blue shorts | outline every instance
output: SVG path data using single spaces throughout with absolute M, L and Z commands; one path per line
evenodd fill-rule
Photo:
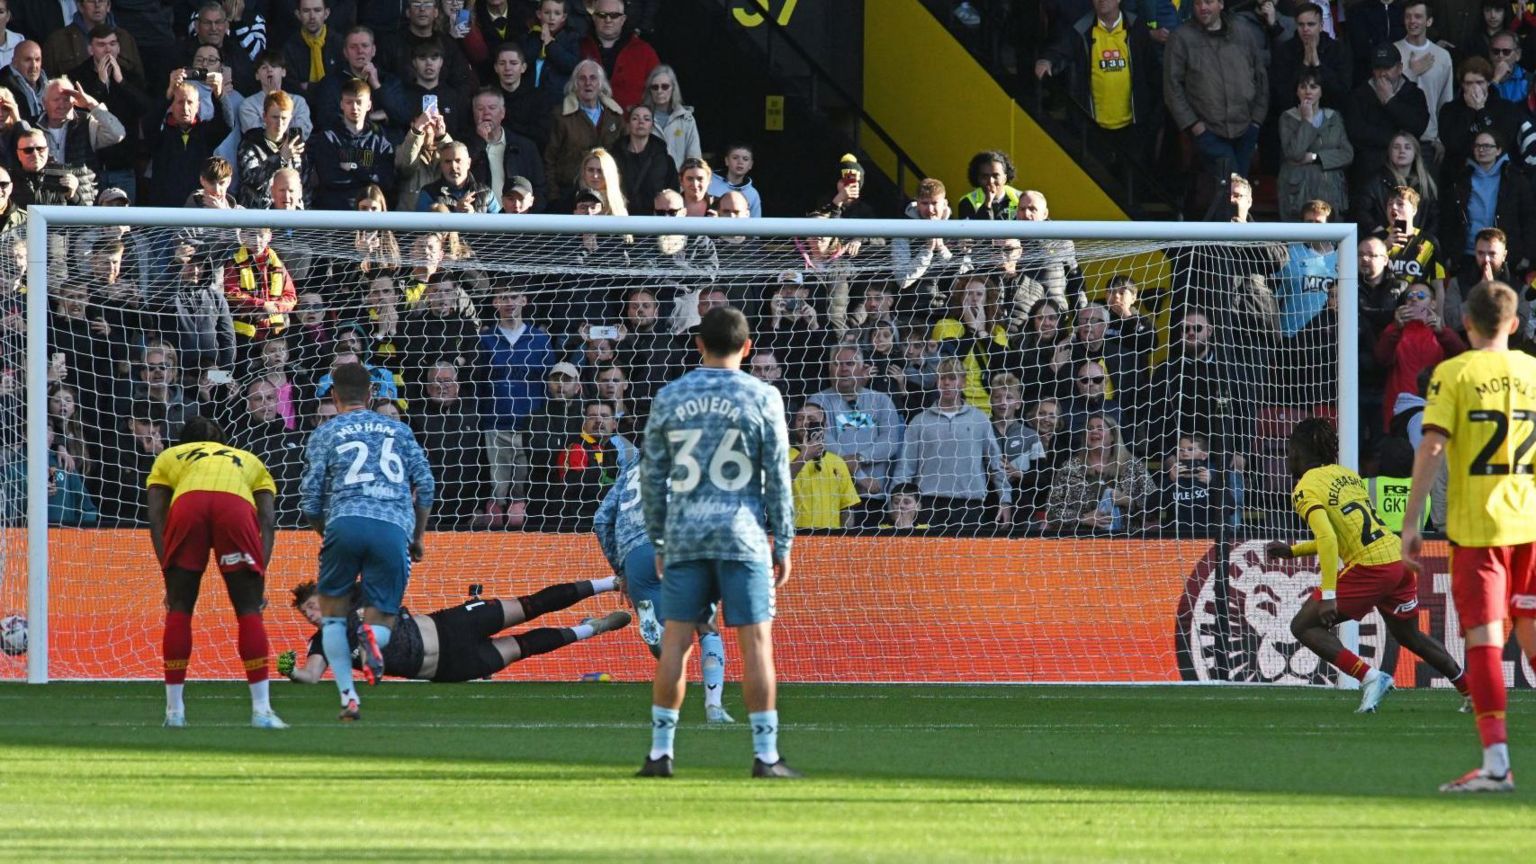
M 702 621 L 710 616 L 713 602 L 724 601 L 726 626 L 738 627 L 770 621 L 775 617 L 775 596 L 771 567 L 764 561 L 696 560 L 667 563 L 658 610 L 663 621 Z
M 661 583 L 656 574 L 655 567 L 655 552 L 653 546 L 647 541 L 635 547 L 625 558 L 623 564 L 623 574 L 631 601 L 638 607 L 642 602 L 649 601 L 654 608 L 660 603 Z
M 398 614 L 410 574 L 409 539 L 404 531 L 391 523 L 364 517 L 346 516 L 327 522 L 320 551 L 319 594 L 329 597 L 347 596 L 361 575 L 365 605 L 387 615 Z

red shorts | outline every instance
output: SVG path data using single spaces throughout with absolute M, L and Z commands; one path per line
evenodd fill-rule
M 202 574 L 205 570 L 211 548 L 220 570 L 224 573 L 247 570 L 263 575 L 265 565 L 262 540 L 255 508 L 240 496 L 226 492 L 190 491 L 176 498 L 168 514 L 163 537 L 165 558 L 161 563 L 163 569 L 176 568 Z
M 1352 620 L 1361 620 L 1373 609 L 1378 609 L 1383 617 L 1416 618 L 1418 595 L 1416 576 L 1399 561 L 1387 564 L 1359 565 L 1350 568 L 1340 575 L 1337 585 L 1336 599 L 1338 611 L 1342 617 Z M 1314 598 L 1321 599 L 1321 588 L 1314 591 Z
M 1518 545 L 1493 547 L 1453 547 L 1451 557 L 1452 595 L 1463 632 L 1511 617 L 1536 617 L 1536 542 Z

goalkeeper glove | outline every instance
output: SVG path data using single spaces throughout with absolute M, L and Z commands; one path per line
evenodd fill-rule
M 293 650 L 288 650 L 280 654 L 277 659 L 277 669 L 279 673 L 286 677 L 291 678 L 296 664 L 297 653 Z

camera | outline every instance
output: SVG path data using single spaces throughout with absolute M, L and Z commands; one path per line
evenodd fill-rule
M 198 68 L 186 68 L 184 71 L 184 80 L 191 81 L 207 81 L 209 73 L 205 70 Z
M 788 297 L 784 299 L 784 309 L 787 314 L 793 314 L 799 311 L 804 303 L 804 299 L 797 297 Z

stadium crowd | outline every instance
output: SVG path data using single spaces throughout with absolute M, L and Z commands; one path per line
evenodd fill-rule
M 274 471 L 282 523 L 297 526 L 296 484 L 308 431 L 325 420 L 332 364 L 357 359 L 373 370 L 379 404 L 416 428 L 442 485 L 439 528 L 584 530 L 617 468 L 615 435 L 638 440 L 654 391 L 695 362 L 691 329 L 716 304 L 742 307 L 758 336 L 749 371 L 782 391 L 790 415 L 798 521 L 806 529 L 1205 534 L 1286 511 L 1274 419 L 1334 403 L 1337 250 L 1298 243 L 1171 248 L 1169 282 L 1143 285 L 1156 271 L 1086 275 L 1073 242 L 585 235 L 571 237 L 358 231 L 350 235 L 197 228 L 79 230 L 54 243 L 50 342 L 50 518 L 62 524 L 138 524 L 148 466 L 191 415 L 215 415 Z M 0 154 L 0 229 L 12 231 L 0 257 L 5 361 L 0 399 L 20 400 L 27 204 L 230 208 L 761 217 L 751 143 L 729 144 L 707 162 L 680 80 L 644 39 L 657 4 L 618 0 L 447 0 L 158 3 L 32 0 L 12 11 L 0 0 Z M 1451 55 L 1424 35 L 1435 21 L 1423 3 L 1353 6 L 1346 40 L 1331 10 L 1309 3 L 1226 12 L 1219 0 L 1156 4 L 1155 18 L 1097 0 L 1090 10 L 1067 10 L 1035 73 L 1063 78 L 1114 147 L 1155 142 L 1163 129 L 1184 131 L 1219 189 L 1211 218 L 1252 219 L 1254 152 L 1267 127 L 1280 131 L 1279 211 L 1286 219 L 1356 219 L 1369 234 L 1360 244 L 1363 425 L 1373 453 L 1403 439 L 1427 368 L 1466 347 L 1456 331 L 1460 291 L 1485 277 L 1519 282 L 1533 258 L 1525 148 L 1536 148 L 1521 48 L 1536 22 L 1489 0 L 1481 33 Z M 814 218 L 1048 220 L 1048 201 L 1022 185 L 1009 154 L 985 150 L 971 161 L 964 195 L 927 178 L 903 213 L 881 213 L 861 198 L 865 169 L 851 156 L 826 169 L 828 197 Z M 8 435 L 5 481 L 22 482 L 19 428 Z

